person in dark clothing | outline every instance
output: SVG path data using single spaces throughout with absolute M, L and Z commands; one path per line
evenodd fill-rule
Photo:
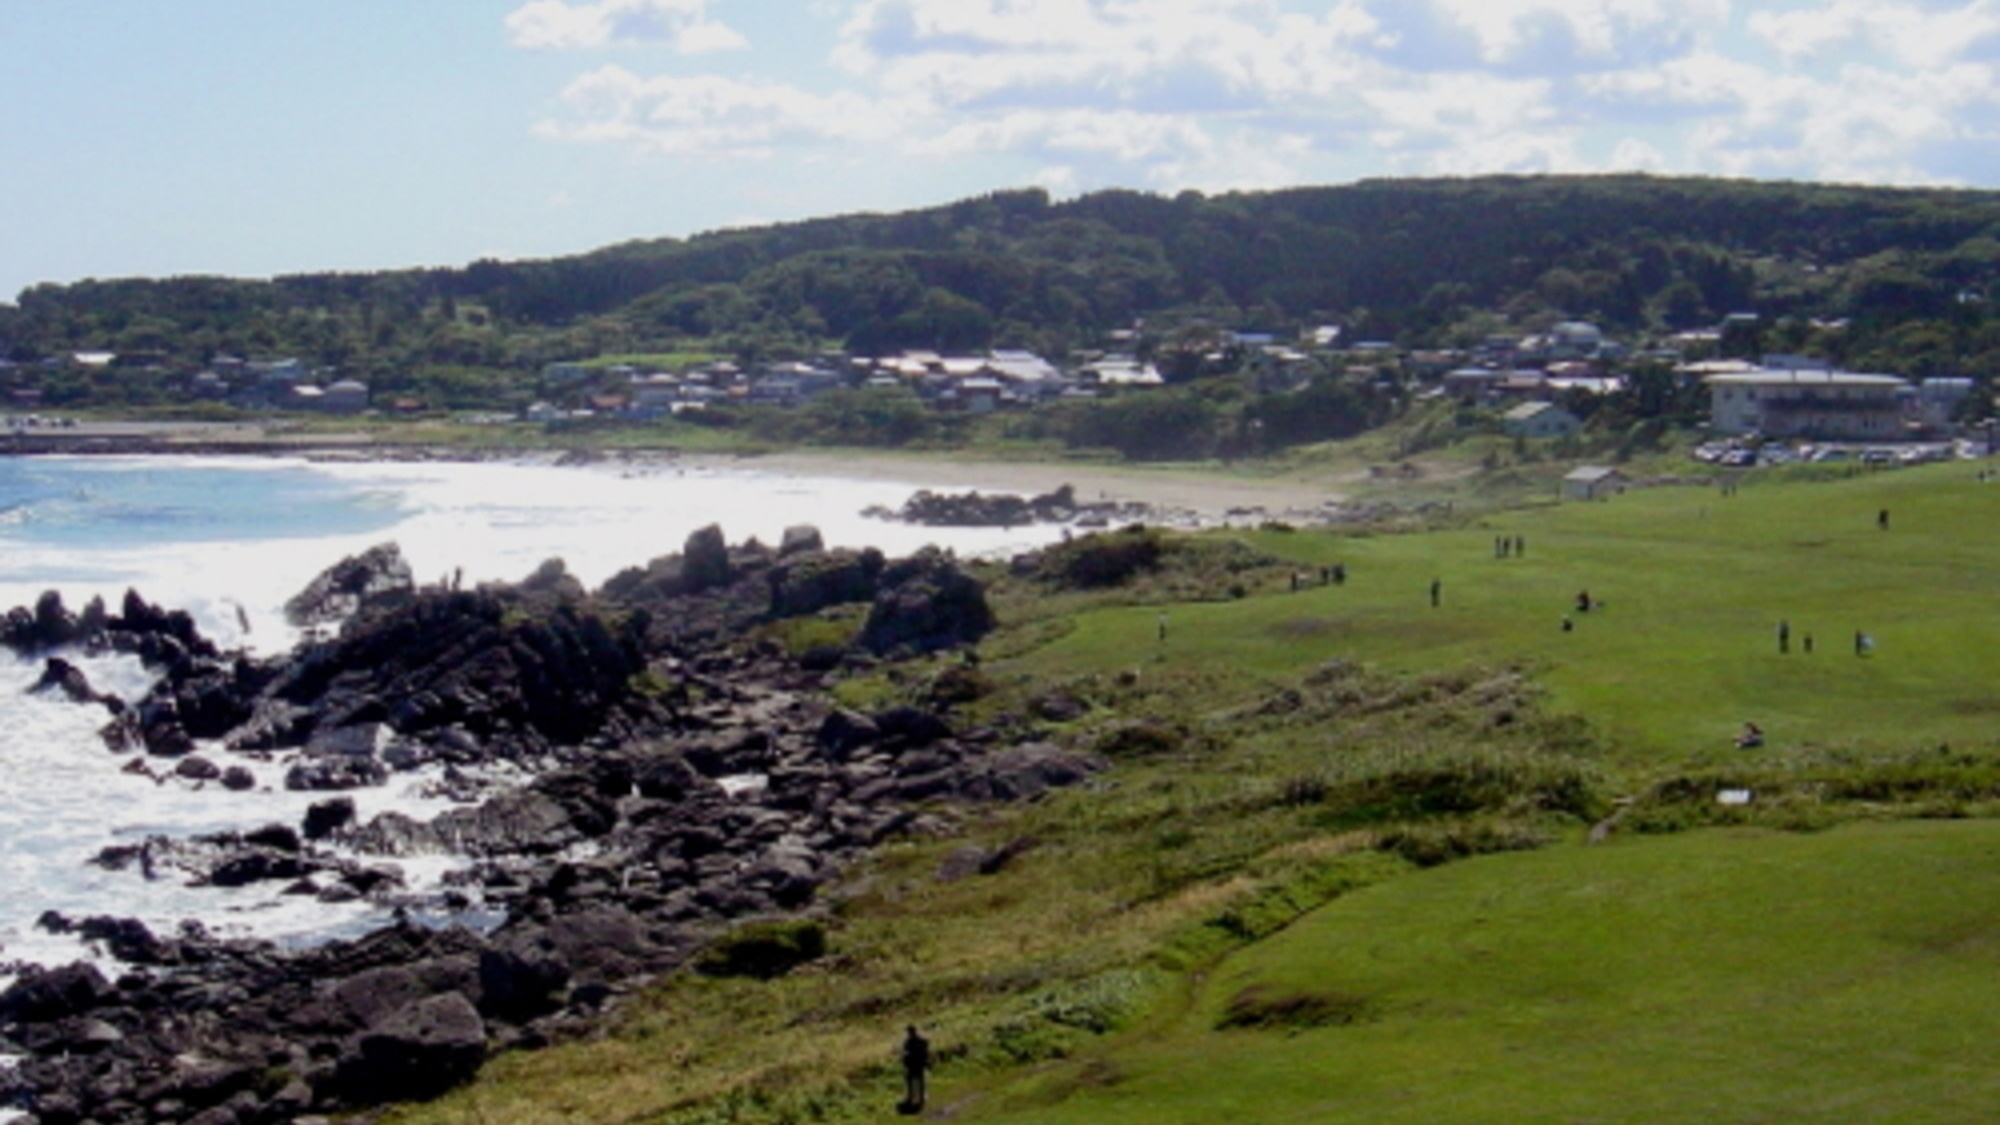
M 901 1049 L 901 1059 L 905 1080 L 905 1097 L 900 1109 L 907 1114 L 915 1114 L 923 1109 L 927 1097 L 926 1076 L 930 1061 L 930 1042 L 920 1034 L 915 1026 L 911 1025 L 907 1030 Z
M 1431 606 L 1435 608 L 1439 606 L 1441 601 L 1441 580 L 1434 579 L 1430 585 L 1429 593 Z

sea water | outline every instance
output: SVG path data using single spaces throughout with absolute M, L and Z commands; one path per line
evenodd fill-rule
M 775 544 L 789 525 L 813 523 L 831 546 L 878 546 L 893 557 L 933 542 L 970 555 L 1020 550 L 1050 540 L 1055 528 L 928 529 L 869 519 L 863 508 L 899 506 L 920 483 L 840 480 L 650 465 L 423 462 L 315 462 L 248 458 L 0 458 L 0 608 L 31 604 L 44 590 L 59 590 L 72 610 L 98 595 L 115 611 L 128 587 L 166 608 L 188 609 L 204 633 L 224 646 L 280 652 L 296 641 L 281 605 L 329 564 L 377 543 L 396 541 L 421 582 L 519 580 L 552 556 L 590 587 L 622 569 L 680 549 L 690 531 L 717 522 L 733 544 L 752 537 Z M 218 933 L 305 943 L 382 922 L 379 906 L 333 906 L 279 894 L 279 883 L 223 891 L 94 866 L 88 861 L 107 846 L 138 843 L 150 836 L 249 830 L 273 822 L 295 824 L 316 795 L 284 791 L 281 764 L 217 758 L 258 772 L 258 787 L 247 794 L 122 771 L 133 757 L 111 753 L 97 734 L 109 716 L 101 708 L 28 693 L 41 664 L 0 654 L 0 888 L 0 963 L 66 961 L 91 952 L 34 926 L 42 911 L 139 918 L 163 934 L 190 918 Z M 426 817 L 445 808 L 418 773 L 354 795 L 362 818 L 391 809 Z M 131 657 L 79 659 L 93 686 L 131 700 L 145 692 L 151 676 Z M 398 861 L 411 887 L 433 886 L 458 861 L 441 856 Z

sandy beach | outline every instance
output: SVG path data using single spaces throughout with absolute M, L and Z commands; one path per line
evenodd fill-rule
M 1188 522 L 1208 523 L 1274 518 L 1310 518 L 1347 499 L 1344 478 L 1295 474 L 1258 476 L 1223 471 L 1067 462 L 1000 461 L 888 452 L 800 450 L 744 455 L 631 450 L 595 451 L 441 448 L 378 441 L 371 435 L 292 432 L 258 423 L 140 422 L 88 422 L 68 428 L 11 432 L 0 444 L 0 453 L 284 455 L 349 460 L 620 459 L 789 477 L 908 483 L 913 490 L 1042 494 L 1070 484 L 1080 500 L 1137 504 Z
M 792 451 L 758 456 L 687 456 L 680 463 L 788 476 L 908 482 L 913 489 L 1039 494 L 1070 484 L 1082 500 L 1133 503 L 1207 522 L 1229 519 L 1299 517 L 1320 513 L 1346 499 L 1337 482 L 1298 476 L 1253 477 L 1185 469 L 1153 469 L 1137 466 L 963 460 L 939 457 Z

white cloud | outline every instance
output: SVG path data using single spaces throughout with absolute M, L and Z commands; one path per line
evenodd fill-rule
M 1614 62 L 1664 41 L 1672 44 L 1726 25 L 1730 10 L 1729 0 L 1428 0 L 1433 8 L 1477 37 L 1486 63 L 1507 63 L 1531 52 L 1552 33 L 1567 37 L 1577 59 Z
M 616 65 L 606 65 L 575 80 L 560 96 L 577 118 L 569 123 L 546 123 L 540 128 L 543 135 L 563 140 L 627 143 L 658 152 L 764 158 L 774 154 L 779 145 L 836 141 L 883 143 L 897 135 L 895 107 L 847 92 L 822 97 L 782 84 L 757 83 L 713 76 L 677 76 L 643 77 Z
M 1838 49 L 1880 50 L 1897 62 L 1908 67 L 1939 67 L 1958 60 L 1969 47 L 2000 37 L 2000 0 L 1979 0 L 1973 3 L 1942 6 L 1893 0 L 1833 0 L 1827 3 L 1772 12 L 1756 12 L 1748 18 L 1748 28 L 1791 62 L 1811 60 Z
M 540 126 L 546 136 L 714 156 L 905 161 L 913 168 L 1016 167 L 1014 175 L 1067 193 L 1117 184 L 1175 189 L 1271 186 L 1364 174 L 1646 170 L 1896 181 L 1948 180 L 1965 175 L 2000 108 L 2000 0 L 1799 0 L 1757 5 L 1725 0 L 1085 0 L 814 0 L 819 16 L 841 16 L 818 70 L 791 61 L 744 73 L 646 76 L 609 66 L 579 77 L 562 95 L 566 118 Z M 522 45 L 582 45 L 648 39 L 694 49 L 714 27 L 717 47 L 741 40 L 711 18 L 706 0 L 534 0 L 508 19 Z M 1981 174 L 2000 181 L 1999 156 Z
M 531 0 L 504 18 L 510 42 L 516 46 L 534 49 L 589 49 L 621 44 L 666 44 L 685 54 L 741 49 L 750 45 L 738 32 L 707 17 L 706 0 L 599 0 L 580 4 L 567 0 Z

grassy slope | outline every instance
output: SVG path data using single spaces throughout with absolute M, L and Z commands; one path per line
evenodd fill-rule
M 1191 1014 L 1174 1028 L 1074 1061 L 1029 1083 L 969 1100 L 958 1120 L 1005 1122 L 1488 1122 L 1935 1122 L 1983 1120 L 2000 1090 L 1990 1046 L 2000 1029 L 1992 982 L 2000 963 L 2000 823 L 1983 821 L 1852 826 L 1820 835 L 1722 831 L 1612 846 L 1481 858 L 1358 892 L 1235 958 L 1207 984 Z M 1351 1025 L 1253 1031 L 1216 1029 L 1229 1000 L 1252 988 L 1269 997 L 1334 995 L 1362 1017 Z
M 1727 755 L 1730 738 L 1745 720 L 1757 720 L 1777 746 L 1991 742 L 2000 676 L 2000 616 L 1983 611 L 2000 595 L 2000 568 L 1993 565 L 2000 526 L 2000 485 L 1978 484 L 1970 468 L 1950 465 L 1808 485 L 1744 487 L 1731 497 L 1700 488 L 1635 491 L 1605 503 L 1552 506 L 1505 513 L 1460 529 L 1410 536 L 1262 535 L 1257 545 L 1312 564 L 1346 563 L 1349 583 L 1286 597 L 1173 608 L 1166 660 L 1214 662 L 1274 679 L 1291 679 L 1332 656 L 1406 672 L 1525 660 L 1554 693 L 1557 707 L 1587 716 L 1621 746 L 1643 754 L 1697 760 Z M 1136 609 L 1096 617 L 1030 662 L 1039 671 L 1089 672 L 1155 654 L 1156 610 Z M 1526 558 L 1495 561 L 1492 540 L 1501 534 L 1526 538 Z M 1854 631 L 1865 628 L 1879 645 L 1871 659 L 1853 657 Z M 1781 619 L 1792 624 L 1794 654 L 1778 657 L 1774 630 Z M 1575 595 L 1584 590 L 1607 605 L 1597 614 L 1573 614 Z M 1443 582 L 1443 607 L 1427 606 L 1431 579 Z M 1889 532 L 1874 526 L 1881 508 L 1892 511 Z M 1806 632 L 1815 636 L 1815 655 L 1800 652 Z M 1565 613 L 1577 623 L 1571 634 L 1559 630 Z
M 668 983 L 602 1041 L 502 1059 L 479 1086 L 403 1117 L 443 1123 L 872 1120 L 895 1095 L 889 1055 L 903 1021 L 923 1023 L 942 1048 L 936 1098 L 962 1120 L 1663 1120 L 1690 1106 L 1728 1106 L 1737 1119 L 1974 1120 L 1958 1093 L 1992 1024 L 1985 1022 L 1994 824 L 1869 827 L 1806 837 L 1722 831 L 1587 850 L 1567 844 L 1616 797 L 1668 777 L 1769 762 L 1776 784 L 1848 747 L 1864 767 L 1946 740 L 1985 748 L 1967 764 L 1888 769 L 1952 791 L 1925 808 L 1988 812 L 2000 788 L 1990 729 L 2000 626 L 1991 613 L 2000 490 L 1950 466 L 1802 485 L 1634 492 L 1609 503 L 1519 510 L 1410 537 L 1263 533 L 1259 544 L 1304 562 L 1348 564 L 1346 587 L 1293 594 L 1272 574 L 1249 600 L 1174 604 L 1165 654 L 1155 640 L 1156 607 L 1088 609 L 1072 598 L 1040 599 L 1043 618 L 989 644 L 986 670 L 1003 685 L 1063 683 L 1095 704 L 1090 724 L 1153 717 L 1195 732 L 1178 750 L 1123 759 L 1107 783 L 1025 809 L 982 812 L 949 837 L 900 843 L 829 903 L 832 956 L 774 984 L 684 978 Z M 1211 1032 L 1217 1008 L 1257 982 L 1355 1003 L 1370 1018 L 1350 1028 Z M 1036 842 L 999 876 L 945 883 L 935 873 L 954 847 Z M 1440 838 L 1484 852 L 1558 840 L 1554 849 L 1396 877 Z M 1714 822 L 1712 799 L 1696 789 L 1633 817 L 1649 826 Z M 1535 713 L 1534 692 L 1505 665 L 1524 666 L 1598 736 Z M 1815 656 L 1777 657 L 1771 628 L 1781 614 L 1822 641 Z M 1726 746 L 1742 718 L 1763 722 L 1775 746 L 1752 756 Z M 1556 626 L 1579 587 L 1609 603 L 1565 635 Z M 1399 799 L 1429 786 L 1472 805 L 1442 814 Z M 1332 656 L 1421 679 L 1370 673 L 1307 677 Z M 1245 946 L 1346 889 L 1383 881 L 1266 940 Z M 1760 802 L 1746 815 L 1763 824 L 1825 823 Z M 1526 536 L 1526 559 L 1492 559 L 1498 534 Z M 1847 642 L 1857 625 L 1878 636 L 1877 655 L 1858 660 Z M 1818 806 L 1823 783 L 1809 776 L 1784 799 Z M 1845 819 L 1881 807 L 1841 796 Z M 1431 577 L 1444 580 L 1445 606 L 1426 605 Z

